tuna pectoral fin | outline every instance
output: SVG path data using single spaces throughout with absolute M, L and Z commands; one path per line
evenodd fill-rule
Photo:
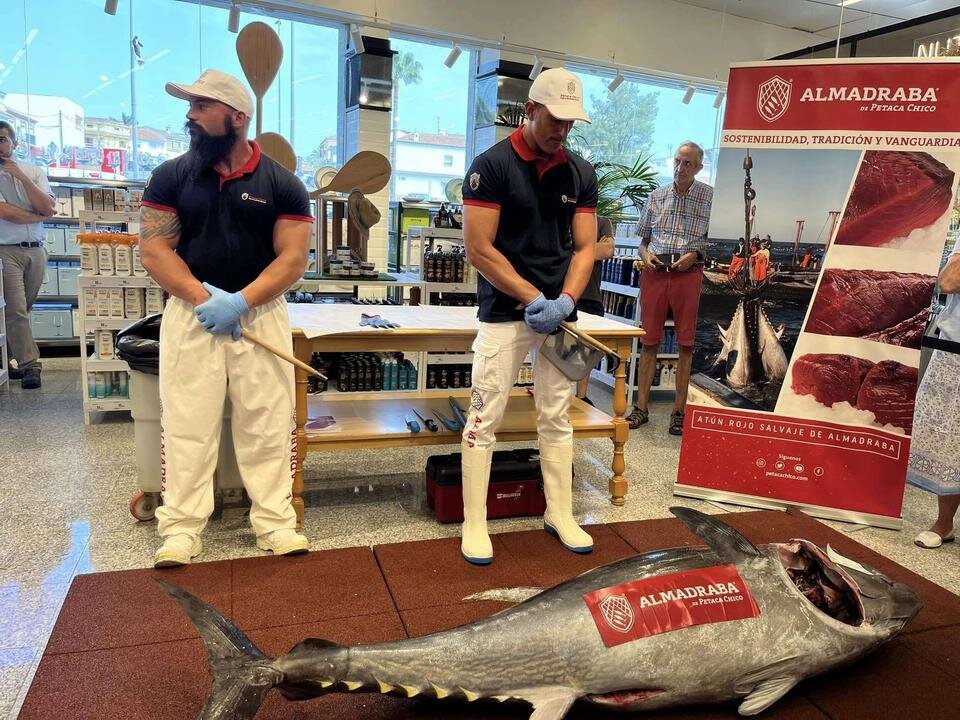
M 283 680 L 283 674 L 272 667 L 270 659 L 258 650 L 246 635 L 234 626 L 215 609 L 191 594 L 162 580 L 156 579 L 162 588 L 175 599 L 192 621 L 206 645 L 211 673 L 214 679 L 212 690 L 200 715 L 200 720 L 252 720 L 257 713 L 266 693 Z
M 689 508 L 674 506 L 669 509 L 688 529 L 706 543 L 723 561 L 736 563 L 749 557 L 758 557 L 760 553 L 755 546 L 735 529 L 711 516 Z
M 568 687 L 556 686 L 514 693 L 514 697 L 521 697 L 533 705 L 533 712 L 529 720 L 561 720 L 580 695 L 580 694 Z
M 742 716 L 752 716 L 764 711 L 787 693 L 797 684 L 798 678 L 791 676 L 782 676 L 764 680 L 756 686 L 738 707 L 738 713 Z

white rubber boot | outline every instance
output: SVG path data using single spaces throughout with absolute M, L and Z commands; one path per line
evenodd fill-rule
M 462 555 L 468 562 L 479 565 L 491 564 L 493 557 L 492 543 L 487 531 L 486 508 L 490 469 L 493 450 L 462 446 L 462 478 L 464 513 L 461 549 Z
M 582 530 L 573 517 L 572 508 L 572 469 L 573 449 L 572 444 L 552 445 L 541 443 L 539 448 L 540 452 L 540 460 L 547 506 L 544 516 L 544 530 L 557 537 L 566 548 L 574 552 L 583 554 L 592 552 L 593 540 L 591 536 Z

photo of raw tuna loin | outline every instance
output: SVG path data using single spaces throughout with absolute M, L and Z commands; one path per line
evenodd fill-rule
M 921 334 L 933 292 L 935 277 L 923 274 L 834 268 L 825 270 L 819 288 L 812 304 L 805 331 L 825 335 L 860 337 L 911 347 L 916 337 L 914 325 L 919 323 Z M 900 327 L 906 321 L 908 325 Z
M 929 313 L 929 308 L 925 308 L 915 315 L 889 328 L 863 336 L 864 339 L 882 343 L 917 349 L 921 347 L 922 338 L 925 331 Z
M 805 354 L 794 362 L 792 374 L 792 389 L 796 395 L 811 395 L 820 403 L 831 408 L 835 403 L 847 401 L 851 406 L 856 407 L 858 395 L 865 377 L 874 364 L 871 361 L 844 354 L 829 353 Z
M 913 230 L 931 225 L 946 212 L 950 204 L 954 172 L 925 152 L 889 152 L 867 151 L 860 166 L 835 242 L 839 244 L 878 247 L 894 239 L 906 237 Z
M 858 394 L 857 407 L 874 413 L 878 424 L 889 424 L 902 428 L 908 435 L 912 433 L 912 421 L 914 410 L 914 401 L 918 377 L 918 370 L 892 360 L 886 360 L 876 364 L 868 371 Z

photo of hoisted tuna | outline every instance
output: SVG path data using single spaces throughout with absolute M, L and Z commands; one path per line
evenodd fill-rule
M 690 508 L 670 509 L 707 547 L 665 549 L 629 557 L 594 569 L 549 589 L 513 588 L 485 592 L 481 598 L 523 602 L 484 619 L 431 635 L 349 648 L 319 639 L 305 639 L 280 658 L 268 658 L 218 611 L 183 590 L 158 580 L 189 616 L 206 644 L 214 684 L 199 716 L 205 720 L 253 719 L 268 692 L 275 687 L 287 700 L 305 700 L 338 693 L 382 693 L 426 703 L 445 700 L 524 702 L 532 706 L 531 720 L 562 720 L 576 701 L 611 710 L 638 711 L 684 705 L 736 701 L 740 715 L 756 715 L 772 705 L 804 679 L 856 661 L 899 634 L 924 605 L 915 591 L 856 561 L 800 538 L 757 547 L 731 526 Z M 471 716 L 462 704 L 451 708 L 451 715 Z
M 760 261 L 742 264 L 730 277 L 728 286 L 739 298 L 736 310 L 727 329 L 718 325 L 723 344 L 714 364 L 723 364 L 726 380 L 730 388 L 741 390 L 757 384 L 781 382 L 786 374 L 788 361 L 780 342 L 785 328 L 781 325 L 778 329 L 774 329 L 761 304 L 769 282 L 766 265 L 769 261 L 769 242 L 761 241 L 758 254 L 767 253 Z M 751 238 L 755 213 L 754 201 L 757 192 L 752 188 L 751 172 L 753 163 L 748 150 L 743 162 L 744 174 L 744 202 L 745 238 Z M 763 265 L 762 269 L 756 266 L 761 260 Z

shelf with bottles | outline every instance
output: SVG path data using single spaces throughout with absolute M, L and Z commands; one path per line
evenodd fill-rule
M 413 355 L 412 360 L 400 352 L 353 352 L 347 353 L 313 353 L 310 364 L 326 376 L 327 380 L 314 377 L 308 378 L 308 394 L 320 394 L 395 393 L 416 392 L 419 388 L 419 353 Z
M 633 254 L 629 255 L 619 254 L 602 261 L 601 270 L 601 289 L 629 296 L 638 297 L 639 291 L 641 268 L 638 255 Z
M 629 324 L 634 324 L 636 313 L 637 298 L 628 296 L 622 294 L 603 290 L 601 293 L 601 301 L 604 308 L 606 318 Z
M 97 403 L 113 401 L 129 402 L 129 375 L 127 370 L 93 370 L 86 373 L 86 396 L 84 405 L 100 411 L 115 409 L 128 410 L 129 406 L 105 407 L 97 406 Z

